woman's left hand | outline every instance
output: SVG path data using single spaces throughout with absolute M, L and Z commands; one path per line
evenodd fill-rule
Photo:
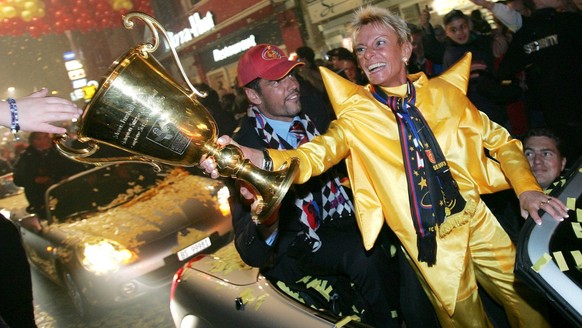
M 551 197 L 539 191 L 526 191 L 519 195 L 519 198 L 522 218 L 526 219 L 529 215 L 539 225 L 543 223 L 538 212 L 540 209 L 546 212 L 555 219 L 562 222 L 564 219 L 569 217 L 568 213 L 568 209 L 565 204 L 555 197 Z

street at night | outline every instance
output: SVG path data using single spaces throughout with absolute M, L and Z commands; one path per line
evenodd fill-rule
M 294 328 L 539 327 L 582 328 L 582 106 L 577 95 L 582 89 L 582 0 L 0 0 L 0 328 Z
M 64 288 L 56 285 L 46 278 L 36 269 L 32 268 L 31 272 L 33 287 L 36 323 L 39 328 L 75 328 L 96 327 L 125 328 L 130 327 L 157 328 L 174 327 L 169 310 L 169 286 L 162 288 L 157 292 L 146 296 L 131 304 L 116 306 L 111 309 L 104 310 L 93 318 L 86 320 L 81 318 L 76 314 L 73 306 Z

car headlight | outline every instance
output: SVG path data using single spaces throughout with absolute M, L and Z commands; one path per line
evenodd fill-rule
M 82 264 L 87 270 L 96 274 L 97 275 L 102 275 L 112 273 L 118 270 L 121 265 L 128 264 L 135 261 L 136 257 L 132 252 L 114 241 L 102 239 L 94 239 L 96 240 L 85 241 L 80 248 L 78 253 L 79 259 Z
M 223 216 L 229 216 L 231 212 L 229 200 L 230 195 L 229 190 L 226 186 L 223 186 L 217 193 L 217 198 L 219 209 Z

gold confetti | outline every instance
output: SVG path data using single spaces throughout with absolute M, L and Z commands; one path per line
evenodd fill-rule
M 577 238 L 582 239 L 582 227 L 580 222 L 572 222 L 572 228 L 574 232 L 577 237 Z
M 541 270 L 552 258 L 549 254 L 545 253 L 533 264 L 532 268 L 534 271 L 539 273 Z
M 574 250 L 576 251 L 571 251 L 571 254 L 576 264 L 576 268 L 580 270 L 582 270 L 582 252 L 579 250 Z
M 561 251 L 557 251 L 559 252 L 553 252 L 553 256 L 559 268 L 562 272 L 570 270 Z
M 568 196 L 566 204 L 567 208 L 571 210 L 575 210 L 576 198 L 570 197 L 569 197 Z

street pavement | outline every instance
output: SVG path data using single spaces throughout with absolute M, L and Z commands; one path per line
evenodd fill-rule
M 90 320 L 84 320 L 77 315 L 70 300 L 64 288 L 54 284 L 33 267 L 31 271 L 35 309 L 36 324 L 40 328 L 94 328 L 98 327 L 119 328 L 137 327 L 144 328 L 174 328 L 169 308 L 169 286 L 160 290 L 159 293 L 148 295 L 131 304 L 127 304 L 103 311 Z

